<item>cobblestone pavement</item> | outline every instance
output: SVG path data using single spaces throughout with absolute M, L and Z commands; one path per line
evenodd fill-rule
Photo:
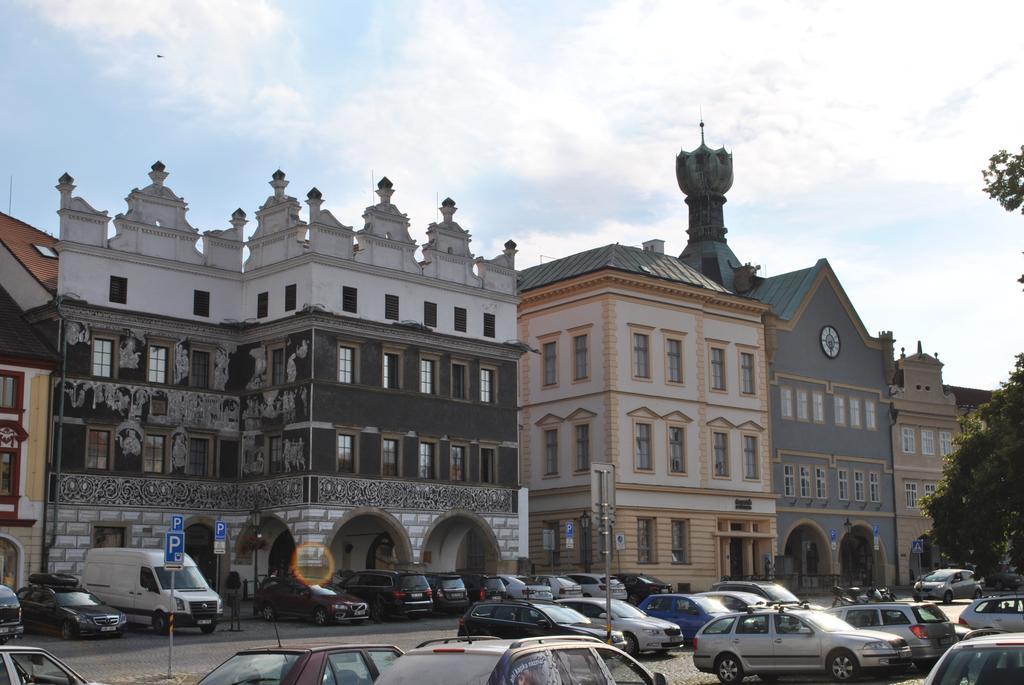
M 27 635 L 20 643 L 44 647 L 63 659 L 88 679 L 109 683 L 158 683 L 174 685 L 165 680 L 168 663 L 168 638 L 154 634 L 148 629 L 131 629 L 124 638 L 63 641 L 58 637 Z M 411 649 L 424 640 L 455 635 L 457 622 L 456 617 L 436 617 L 411 621 L 388 621 L 383 624 L 346 625 L 319 627 L 304 621 L 282 620 L 277 624 L 283 644 L 345 642 L 394 644 L 404 649 Z M 189 685 L 238 650 L 277 644 L 273 625 L 256 619 L 242 621 L 243 632 L 229 632 L 225 623 L 211 636 L 187 629 L 176 632 L 174 640 L 174 682 Z M 669 683 L 680 685 L 712 685 L 718 682 L 714 675 L 700 673 L 693 666 L 690 647 L 667 656 L 642 655 L 641 660 L 650 670 L 664 672 Z M 862 685 L 922 685 L 924 674 L 912 670 L 903 678 L 861 680 Z M 823 675 L 816 677 L 783 678 L 782 682 L 805 683 L 831 682 Z M 967 603 L 942 608 L 955 621 Z

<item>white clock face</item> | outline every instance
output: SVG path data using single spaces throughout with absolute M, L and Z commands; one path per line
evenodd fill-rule
M 821 329 L 820 341 L 821 347 L 826 356 L 832 359 L 836 358 L 839 354 L 840 350 L 840 340 L 838 332 L 831 326 L 826 326 Z

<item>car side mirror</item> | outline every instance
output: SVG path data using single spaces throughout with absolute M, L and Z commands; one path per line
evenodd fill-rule
M 550 628 L 551 624 L 548 620 L 544 619 L 541 619 L 537 620 L 536 625 L 541 628 Z
M 606 619 L 609 617 L 608 616 L 606 612 L 602 612 L 596 617 L 599 619 Z
M 667 681 L 665 675 L 659 672 L 655 672 L 653 675 L 654 679 L 654 685 L 667 685 Z

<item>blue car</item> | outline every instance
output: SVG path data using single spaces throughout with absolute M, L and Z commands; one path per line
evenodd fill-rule
M 702 626 L 717 616 L 731 612 L 717 599 L 697 595 L 681 594 L 658 594 L 648 596 L 637 607 L 649 615 L 675 623 L 680 627 L 684 639 L 691 641 Z

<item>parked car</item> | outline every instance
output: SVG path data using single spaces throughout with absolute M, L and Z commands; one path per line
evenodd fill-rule
M 461 574 L 463 582 L 466 587 L 468 596 L 471 602 L 487 599 L 504 598 L 508 595 L 504 581 L 500 577 L 485 574 L 469 573 Z
M 735 612 L 744 611 L 749 607 L 764 608 L 768 606 L 768 600 L 762 596 L 749 592 L 720 590 L 698 593 L 694 596 L 702 596 L 717 600 L 723 604 L 730 611 Z
M 1024 584 L 1024 576 L 1012 568 L 1007 569 L 995 572 L 989 575 L 984 578 L 984 584 L 985 588 L 991 588 L 997 591 L 1002 591 L 1006 589 L 1015 590 Z
M 990 635 L 982 635 L 955 644 L 947 651 L 931 671 L 925 680 L 923 685 L 985 685 L 989 683 L 996 685 L 1024 683 L 1024 633 L 999 633 Z
M 127 623 L 126 615 L 118 609 L 106 605 L 97 597 L 80 586 L 76 577 L 56 574 L 33 574 L 29 576 L 30 585 L 19 590 L 17 594 L 21 605 L 23 625 L 31 632 L 47 632 L 60 634 L 66 640 L 78 637 L 106 635 L 122 637 Z
M 549 588 L 552 594 L 552 599 L 558 599 L 572 597 L 583 597 L 583 592 L 581 586 L 577 583 L 564 576 L 546 575 L 538 575 L 529 579 L 536 584 L 546 584 Z
M 24 628 L 22 622 L 22 611 L 18 597 L 11 589 L 4 585 L 0 585 L 0 645 L 6 644 L 11 639 L 24 634 Z
M 968 599 L 982 596 L 982 588 L 972 570 L 966 569 L 938 569 L 920 577 L 913 587 L 914 602 L 924 599 L 936 599 L 948 604 L 957 599 Z
M 27 646 L 5 646 L 0 648 L 1 667 L 5 682 L 46 685 L 102 685 L 96 681 L 87 679 L 45 649 Z
M 611 621 L 613 630 L 622 632 L 626 642 L 625 651 L 635 658 L 640 652 L 651 651 L 664 652 L 682 646 L 684 642 L 679 626 L 672 622 L 650 616 L 636 607 L 621 599 L 611 599 Z M 575 610 L 582 614 L 599 626 L 606 621 L 606 599 L 585 597 L 572 599 L 559 600 L 558 603 Z
M 499 575 L 506 587 L 506 594 L 508 598 L 527 599 L 533 599 L 552 600 L 553 596 L 550 587 L 545 583 L 535 582 L 525 577 L 510 575 Z
M 271 578 L 262 584 L 254 595 L 254 610 L 268 621 L 273 621 L 280 617 L 295 617 L 313 620 L 319 626 L 341 621 L 360 622 L 367 620 L 369 616 L 367 603 L 360 598 L 330 586 L 308 585 L 295 578 Z
M 367 602 L 371 619 L 379 623 L 385 616 L 401 616 L 413 618 L 430 614 L 433 609 L 432 591 L 425 577 L 419 573 L 384 570 L 366 570 L 354 574 L 334 586 Z
M 652 594 L 667 593 L 671 591 L 671 586 L 667 583 L 653 576 L 642 574 L 618 574 L 615 577 L 622 582 L 627 591 L 627 601 L 637 606 L 644 599 Z
M 703 625 L 716 616 L 729 613 L 728 609 L 718 601 L 710 598 L 691 595 L 671 593 L 651 596 L 641 602 L 638 608 L 649 615 L 672 622 L 679 626 L 684 638 L 692 639 Z
M 698 671 L 715 674 L 723 684 L 739 683 L 747 675 L 764 675 L 766 680 L 782 675 L 822 672 L 828 673 L 834 681 L 841 682 L 857 679 L 864 672 L 903 673 L 912 664 L 912 651 L 904 639 L 891 634 L 854 628 L 834 615 L 819 611 L 779 607 L 731 614 L 713 619 L 699 631 L 694 641 L 693 662 Z
M 487 600 L 473 605 L 460 620 L 458 632 L 460 636 L 483 635 L 509 639 L 545 636 L 578 635 L 602 639 L 606 638 L 606 626 L 592 623 L 587 617 L 570 608 L 545 600 L 515 600 L 495 601 Z M 621 648 L 626 646 L 625 638 L 620 631 L 612 630 L 612 643 Z
M 424 574 L 433 593 L 433 607 L 435 611 L 447 613 L 463 613 L 470 603 L 465 584 L 460 576 L 453 574 Z
M 1012 596 L 996 596 L 976 599 L 960 613 L 959 623 L 972 629 L 988 628 L 1011 632 L 1017 632 L 1024 631 L 1024 603 L 1019 595 Z
M 499 639 L 446 639 L 429 641 L 408 652 L 383 674 L 378 681 L 378 685 L 421 685 L 425 683 L 487 683 L 493 685 L 515 685 L 523 683 L 560 683 L 564 685 L 614 685 L 621 683 L 644 685 L 665 685 L 667 679 L 661 674 L 652 672 L 619 649 L 585 637 L 557 636 L 557 637 L 513 640 Z
M 733 591 L 746 592 L 758 595 L 766 599 L 769 604 L 776 603 L 796 605 L 801 603 L 799 598 L 780 584 L 766 581 L 746 581 L 728 580 L 714 583 L 711 587 L 711 591 Z
M 863 605 L 849 605 L 830 609 L 829 613 L 837 616 L 856 628 L 866 628 L 896 635 L 905 639 L 911 648 L 912 658 L 917 669 L 927 672 L 948 648 L 958 640 L 955 626 L 937 605 L 926 603 L 911 603 L 889 602 Z
M 402 650 L 392 645 L 382 644 L 361 644 L 357 645 L 297 646 L 251 649 L 238 652 L 198 681 L 202 685 L 290 685 L 355 685 L 373 682 L 403 654 Z
M 587 573 L 578 573 L 574 574 L 568 574 L 564 577 L 580 585 L 583 597 L 605 597 L 607 592 L 607 585 L 605 574 Z M 625 600 L 628 595 L 624 584 L 612 575 L 611 580 L 611 587 L 613 599 Z

